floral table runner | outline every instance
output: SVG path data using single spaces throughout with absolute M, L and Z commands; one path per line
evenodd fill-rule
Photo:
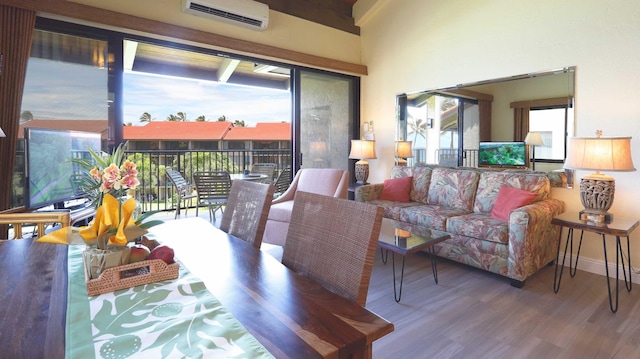
M 206 288 L 202 281 L 193 275 L 181 264 L 180 275 L 178 279 L 152 283 L 92 297 L 87 296 L 81 254 L 84 246 L 70 245 L 68 259 L 68 292 L 66 334 L 66 358 L 125 358 L 129 357 L 162 358 L 184 357 L 195 358 L 274 358 L 271 354 L 231 315 Z

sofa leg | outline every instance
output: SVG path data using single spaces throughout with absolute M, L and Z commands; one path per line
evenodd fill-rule
M 518 288 L 522 288 L 524 285 L 524 281 L 517 280 L 513 279 L 511 279 L 510 282 L 511 286 Z

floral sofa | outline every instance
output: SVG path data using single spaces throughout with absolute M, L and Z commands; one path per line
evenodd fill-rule
M 385 217 L 448 232 L 452 238 L 433 247 L 437 255 L 510 278 L 513 286 L 522 287 L 526 278 L 555 259 L 558 242 L 558 227 L 551 224 L 551 218 L 564 212 L 564 202 L 550 198 L 550 178 L 543 174 L 524 171 L 515 172 L 472 168 L 448 168 L 431 165 L 421 165 L 414 167 L 392 167 L 391 179 L 404 179 L 408 192 L 407 199 L 388 198 L 389 183 L 401 180 L 388 180 L 383 184 L 373 184 L 355 187 L 355 200 L 369 202 L 383 207 Z M 529 204 L 504 212 L 503 219 L 494 217 L 498 207 L 504 208 L 503 202 L 509 201 L 511 196 L 500 194 L 502 188 L 526 193 L 530 197 Z

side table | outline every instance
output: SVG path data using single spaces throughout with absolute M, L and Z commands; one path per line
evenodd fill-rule
M 569 264 L 569 273 L 571 277 L 575 277 L 584 231 L 600 234 L 602 238 L 605 263 L 605 270 L 606 274 L 610 308 L 613 313 L 617 312 L 618 306 L 619 272 L 620 263 L 621 261 L 625 287 L 629 293 L 632 288 L 630 254 L 630 234 L 639 224 L 639 220 L 631 218 L 615 217 L 611 223 L 598 223 L 581 220 L 578 212 L 567 212 L 552 219 L 552 224 L 560 226 L 558 247 L 554 277 L 554 292 L 558 293 L 560 286 L 568 248 L 570 253 Z M 615 295 L 615 307 L 613 301 L 609 273 L 606 243 L 606 235 L 616 236 L 616 272 Z M 559 255 L 562 236 L 562 232 L 565 226 L 568 230 L 562 262 L 558 273 L 559 261 Z M 581 230 L 580 238 L 575 259 L 575 263 L 572 263 L 573 243 L 573 234 L 574 230 Z M 625 269 L 625 261 L 623 249 L 621 241 L 621 237 L 626 237 L 627 255 L 627 261 Z M 630 274 L 627 279 L 627 272 Z
M 430 229 L 425 227 L 410 224 L 385 218 L 383 218 L 380 233 L 378 244 L 381 250 L 382 261 L 386 264 L 388 256 L 388 251 L 392 251 L 392 268 L 394 284 L 394 298 L 397 303 L 401 300 L 406 255 L 427 249 L 431 258 L 432 272 L 435 283 L 438 284 L 437 267 L 433 245 L 451 238 L 448 233 Z M 399 290 L 396 289 L 395 256 L 396 253 L 402 255 L 402 265 L 400 277 Z

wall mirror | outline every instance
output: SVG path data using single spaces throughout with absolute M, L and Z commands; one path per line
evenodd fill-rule
M 488 163 L 480 157 L 487 155 L 480 151 L 481 143 L 494 142 L 526 142 L 524 148 L 525 154 L 508 162 L 500 162 L 499 167 L 510 167 L 549 172 L 563 172 L 562 167 L 566 154 L 567 138 L 574 135 L 574 98 L 575 66 L 536 72 L 435 89 L 396 95 L 396 141 L 411 141 L 410 157 L 398 159 L 411 165 L 419 162 L 449 166 L 482 167 Z M 566 180 L 561 186 L 573 186 L 573 173 L 567 173 Z M 531 140 L 527 136 L 530 132 L 539 134 L 537 145 L 530 144 Z

